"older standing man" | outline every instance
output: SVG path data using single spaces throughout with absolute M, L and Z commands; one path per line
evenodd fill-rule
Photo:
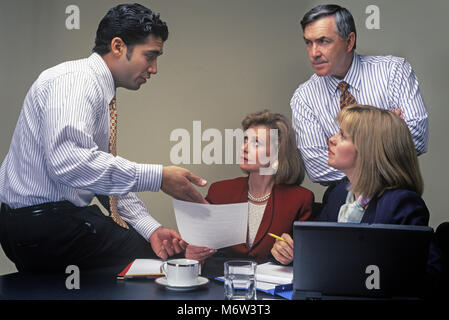
M 379 108 L 394 111 L 405 120 L 411 132 L 418 155 L 427 152 L 428 130 L 428 117 L 425 105 L 419 89 L 418 80 L 409 63 L 403 58 L 392 56 L 377 56 L 359 55 L 355 52 L 357 39 L 354 19 L 348 10 L 337 5 L 318 5 L 305 14 L 301 22 L 310 63 L 315 72 L 309 80 L 299 86 L 291 99 L 292 121 L 297 137 L 297 144 L 304 160 L 306 169 L 311 181 L 330 186 L 323 197 L 324 203 L 329 190 L 344 178 L 344 174 L 328 165 L 328 141 L 338 130 L 335 118 L 341 108 L 354 103 L 373 105 Z

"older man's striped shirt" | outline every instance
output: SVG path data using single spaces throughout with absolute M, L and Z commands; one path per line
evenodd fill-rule
M 328 151 L 327 140 L 340 129 L 334 120 L 340 109 L 339 101 L 340 93 L 338 83 L 343 80 L 349 84 L 349 90 L 358 103 L 372 105 L 382 109 L 392 110 L 394 108 L 401 108 L 405 120 L 410 130 L 418 155 L 427 152 L 428 132 L 428 116 L 424 102 L 419 89 L 418 80 L 409 63 L 403 58 L 391 56 L 374 56 L 358 55 L 354 53 L 353 61 L 344 79 L 339 79 L 329 76 L 319 76 L 315 74 L 306 82 L 300 85 L 293 95 L 290 104 L 292 111 L 292 123 L 296 133 L 297 145 L 303 158 L 307 172 L 311 181 L 324 183 L 341 179 L 344 174 L 328 165 Z
M 119 214 L 147 240 L 154 230 L 161 225 L 148 213 L 144 204 L 139 200 L 134 192 L 160 190 L 162 176 L 162 166 L 134 163 L 119 156 L 115 157 L 108 152 L 109 134 L 109 103 L 115 95 L 115 87 L 111 72 L 104 61 L 98 54 L 94 53 L 89 58 L 62 63 L 43 72 L 31 87 L 25 99 L 13 136 L 9 151 L 0 168 L 0 201 L 14 208 L 24 207 L 49 202 L 67 200 L 78 206 L 88 206 L 96 194 L 107 195 L 119 195 L 118 208 Z

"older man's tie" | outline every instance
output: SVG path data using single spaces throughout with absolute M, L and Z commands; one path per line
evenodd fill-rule
M 338 88 L 341 90 L 340 101 L 340 105 L 341 109 L 342 109 L 347 106 L 350 105 L 357 103 L 354 97 L 348 90 L 349 84 L 344 81 L 342 81 L 338 84 Z
M 117 116 L 116 99 L 115 96 L 109 104 L 110 118 L 110 129 L 109 148 L 109 152 L 116 157 L 117 153 L 116 147 L 117 125 Z M 109 198 L 109 207 L 112 219 L 119 225 L 124 228 L 129 229 L 128 225 L 126 223 L 120 216 L 118 212 L 118 196 L 112 194 Z

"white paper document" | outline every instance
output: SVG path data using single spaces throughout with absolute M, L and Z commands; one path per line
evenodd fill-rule
M 248 220 L 248 203 L 225 204 L 221 205 L 202 204 L 189 202 L 173 199 L 173 205 L 178 229 L 184 241 L 192 245 L 218 249 L 242 243 L 246 243 Z
M 258 265 L 256 269 L 256 280 L 262 282 L 271 283 L 276 285 L 292 283 L 293 279 L 293 267 L 289 266 L 279 265 L 269 262 L 262 264 Z

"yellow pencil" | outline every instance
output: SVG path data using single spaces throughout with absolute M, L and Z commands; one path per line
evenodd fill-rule
M 283 238 L 271 233 L 268 233 L 268 235 L 274 238 L 285 242 L 287 240 L 283 239 Z

